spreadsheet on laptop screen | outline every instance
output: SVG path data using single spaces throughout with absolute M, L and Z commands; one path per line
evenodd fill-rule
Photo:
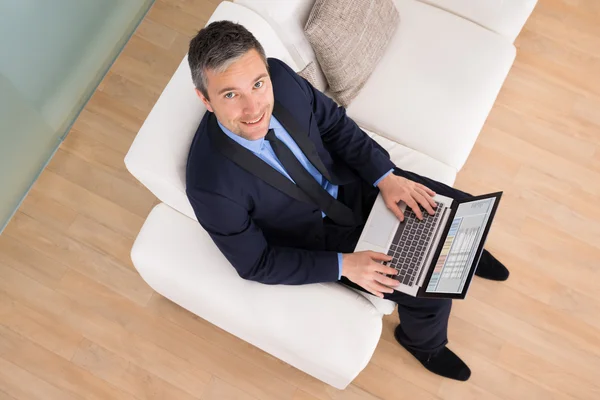
M 489 198 L 466 203 L 460 204 L 454 218 L 428 285 L 426 291 L 432 293 L 462 293 L 471 266 L 481 239 L 493 208 L 496 198 Z

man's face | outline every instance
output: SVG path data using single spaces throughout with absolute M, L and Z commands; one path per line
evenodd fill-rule
M 265 64 L 257 51 L 253 49 L 249 51 L 239 59 L 230 65 L 224 73 L 217 73 L 211 70 L 206 71 L 207 81 L 207 89 L 210 100 L 206 99 L 197 88 L 196 91 L 208 110 L 214 113 L 219 121 L 233 133 L 249 140 L 258 140 L 266 135 L 273 109 L 274 99 L 271 81 Z

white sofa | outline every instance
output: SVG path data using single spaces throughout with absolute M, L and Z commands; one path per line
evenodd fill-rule
M 339 389 L 344 389 L 368 363 L 380 338 L 383 315 L 392 313 L 396 304 L 334 283 L 297 286 L 265 285 L 241 279 L 196 220 L 185 193 L 185 167 L 189 146 L 205 109 L 194 93 L 188 65 L 185 57 L 140 130 L 125 159 L 128 170 L 162 201 L 149 215 L 132 248 L 132 261 L 144 280 L 157 292 L 195 314 L 305 372 Z M 359 96 L 348 108 L 348 113 L 362 127 L 388 150 L 397 166 L 452 185 L 459 170 L 467 158 L 515 57 L 513 41 L 535 5 L 535 0 L 486 0 L 485 5 L 498 6 L 493 14 L 477 0 L 442 1 L 447 10 L 415 0 L 394 0 L 400 13 L 400 25 L 386 53 Z M 226 19 L 241 23 L 257 36 L 268 56 L 280 58 L 297 71 L 315 57 L 301 30 L 314 0 L 238 0 L 238 4 L 226 2 L 219 5 L 209 22 Z

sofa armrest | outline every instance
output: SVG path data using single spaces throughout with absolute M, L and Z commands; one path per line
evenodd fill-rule
M 507 38 L 513 43 L 516 38 L 535 7 L 537 0 L 419 0 L 421 1 L 460 16 L 482 26 Z
M 135 242 L 132 252 L 133 263 L 145 281 L 160 294 L 193 313 L 313 376 L 341 389 L 347 386 L 368 363 L 380 338 L 382 326 L 382 315 L 365 297 L 337 283 L 302 285 L 298 286 L 266 285 L 242 279 L 224 257 L 198 222 L 187 217 L 164 204 L 159 204 L 150 213 Z

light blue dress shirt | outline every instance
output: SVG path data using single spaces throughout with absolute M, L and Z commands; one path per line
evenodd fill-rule
M 273 129 L 276 136 L 280 140 L 291 150 L 301 164 L 330 195 L 337 199 L 339 187 L 329 182 L 307 158 L 286 130 L 276 118 L 272 115 L 269 125 L 269 129 Z M 285 170 L 275 154 L 269 141 L 263 138 L 252 141 L 241 137 L 233 133 L 225 127 L 218 121 L 218 123 L 223 132 L 233 140 L 250 151 L 293 182 L 293 180 Z M 341 279 L 342 265 L 342 254 L 338 252 L 338 263 L 339 271 L 338 280 Z M 375 186 L 393 170 L 390 170 L 374 183 Z M 321 215 L 325 218 L 325 212 Z

